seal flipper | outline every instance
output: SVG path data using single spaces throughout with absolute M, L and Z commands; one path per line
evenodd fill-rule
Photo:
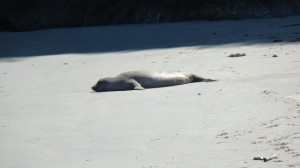
M 135 90 L 144 90 L 145 88 L 140 85 L 139 86 L 135 86 L 134 89 Z
M 136 90 L 144 90 L 145 88 L 140 85 L 136 80 L 132 79 L 128 80 L 127 82 L 133 85 L 133 89 Z
M 206 79 L 196 75 L 192 75 L 193 79 L 192 83 L 193 82 L 209 82 L 218 81 L 216 80 L 210 79 Z
M 213 82 L 218 80 L 209 79 L 205 79 L 201 82 Z

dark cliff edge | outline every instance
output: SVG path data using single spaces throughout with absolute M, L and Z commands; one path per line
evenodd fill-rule
M 245 19 L 252 18 L 259 18 L 282 17 L 296 15 L 300 15 L 300 0 L 0 0 L 0 31 L 28 31 L 51 28 L 76 27 L 95 26 L 99 25 L 118 24 L 147 23 L 177 22 L 178 21 L 205 20 Z

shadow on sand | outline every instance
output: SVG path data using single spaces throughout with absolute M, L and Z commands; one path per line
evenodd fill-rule
M 131 25 L 99 26 L 101 27 L 73 28 L 44 30 L 29 32 L 0 32 L 0 61 L 9 60 L 10 58 L 25 57 L 66 54 L 79 54 L 134 51 L 142 50 L 181 47 L 187 47 L 208 46 L 238 43 L 250 43 L 248 44 L 277 42 L 290 40 L 289 38 L 299 37 L 299 26 L 287 26 L 297 24 L 300 19 L 300 15 L 295 17 L 283 18 L 233 21 L 223 21 L 207 22 L 209 21 L 157 24 Z

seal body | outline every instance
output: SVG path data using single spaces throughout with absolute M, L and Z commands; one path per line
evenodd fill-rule
M 142 90 L 148 88 L 152 88 L 165 87 L 169 86 L 180 85 L 195 82 L 204 82 L 215 81 L 210 79 L 205 79 L 196 75 L 182 72 L 164 72 L 142 71 L 129 71 L 131 72 L 126 72 L 119 75 L 115 77 L 109 78 L 104 78 L 99 80 L 92 88 L 95 92 L 113 91 L 136 90 Z

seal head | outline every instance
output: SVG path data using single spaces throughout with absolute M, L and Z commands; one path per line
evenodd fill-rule
M 131 79 L 115 78 L 103 78 L 105 79 L 100 79 L 96 84 L 91 87 L 91 89 L 97 92 L 114 91 L 135 90 L 133 89 L 140 90 L 138 87 L 141 85 L 136 82 L 136 81 Z

